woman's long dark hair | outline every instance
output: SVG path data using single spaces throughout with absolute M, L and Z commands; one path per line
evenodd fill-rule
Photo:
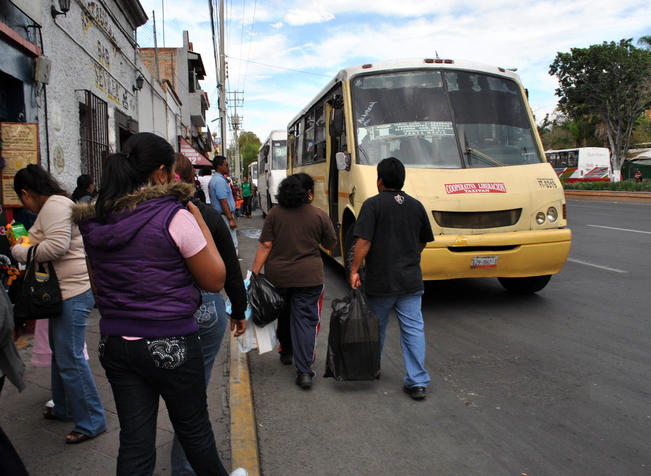
M 39 165 L 31 164 L 17 172 L 14 178 L 14 189 L 19 198 L 23 189 L 45 196 L 58 195 L 69 197 L 69 195 L 52 176 Z
M 309 203 L 308 193 L 314 189 L 314 181 L 308 174 L 302 173 L 297 173 L 286 178 L 281 182 L 277 196 L 279 205 L 288 208 L 296 208 L 304 204 Z
M 175 161 L 175 152 L 171 145 L 163 138 L 153 133 L 144 132 L 135 134 L 128 139 L 124 145 L 122 152 L 111 154 L 108 158 L 103 172 L 100 189 L 96 204 L 97 217 L 103 220 L 111 213 L 114 202 L 122 197 L 131 193 L 147 183 L 151 174 L 162 165 L 170 175 Z
M 86 174 L 81 174 L 77 179 L 77 186 L 73 192 L 72 196 L 72 200 L 76 202 L 82 197 L 87 195 L 91 195 L 89 188 L 93 182 L 92 177 Z

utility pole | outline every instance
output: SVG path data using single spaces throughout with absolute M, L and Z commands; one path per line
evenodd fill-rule
M 234 111 L 231 117 L 231 127 L 234 131 L 235 147 L 234 175 L 239 181 L 241 177 L 241 164 L 239 144 L 239 131 L 243 118 L 237 114 L 237 106 L 242 106 L 243 102 L 243 97 L 238 98 L 238 93 L 240 96 L 244 93 L 241 91 L 234 91 L 229 93 L 231 96 L 228 103 L 232 104 Z
M 221 143 L 222 155 L 226 155 L 225 151 L 227 142 L 226 137 L 227 126 L 226 103 L 226 73 L 225 50 L 224 27 L 224 0 L 220 0 L 219 9 L 219 92 L 219 103 L 220 121 Z

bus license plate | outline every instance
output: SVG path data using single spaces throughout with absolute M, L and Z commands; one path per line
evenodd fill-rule
M 471 268 L 493 268 L 497 266 L 498 256 L 476 256 L 472 258 Z

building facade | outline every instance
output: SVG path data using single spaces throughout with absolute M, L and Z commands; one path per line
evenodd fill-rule
M 0 29 L 1 33 L 0 50 L 0 121 L 37 123 L 39 139 L 38 162 L 51 173 L 69 191 L 75 188 L 77 175 L 88 173 L 99 183 L 103 162 L 109 153 L 119 150 L 126 139 L 139 129 L 138 119 L 137 78 L 141 75 L 137 65 L 136 29 L 148 19 L 138 0 L 13 0 L 0 3 Z
M 188 31 L 183 31 L 183 46 L 178 48 L 139 48 L 139 58 L 154 78 L 158 78 L 161 85 L 167 90 L 171 87 L 181 103 L 181 114 L 178 141 L 177 145 L 182 143 L 181 139 L 190 144 L 200 154 L 207 157 L 212 148 L 210 133 L 206 123 L 206 113 L 209 108 L 208 94 L 201 88 L 199 81 L 204 79 L 206 73 L 200 54 L 192 51 L 193 46 L 189 39 Z

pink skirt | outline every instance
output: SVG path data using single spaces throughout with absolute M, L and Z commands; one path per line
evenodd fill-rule
M 48 331 L 48 319 L 40 319 L 36 321 L 32 351 L 31 364 L 37 367 L 50 367 L 52 354 L 49 344 Z M 87 361 L 89 358 L 86 344 L 84 344 L 84 356 Z

